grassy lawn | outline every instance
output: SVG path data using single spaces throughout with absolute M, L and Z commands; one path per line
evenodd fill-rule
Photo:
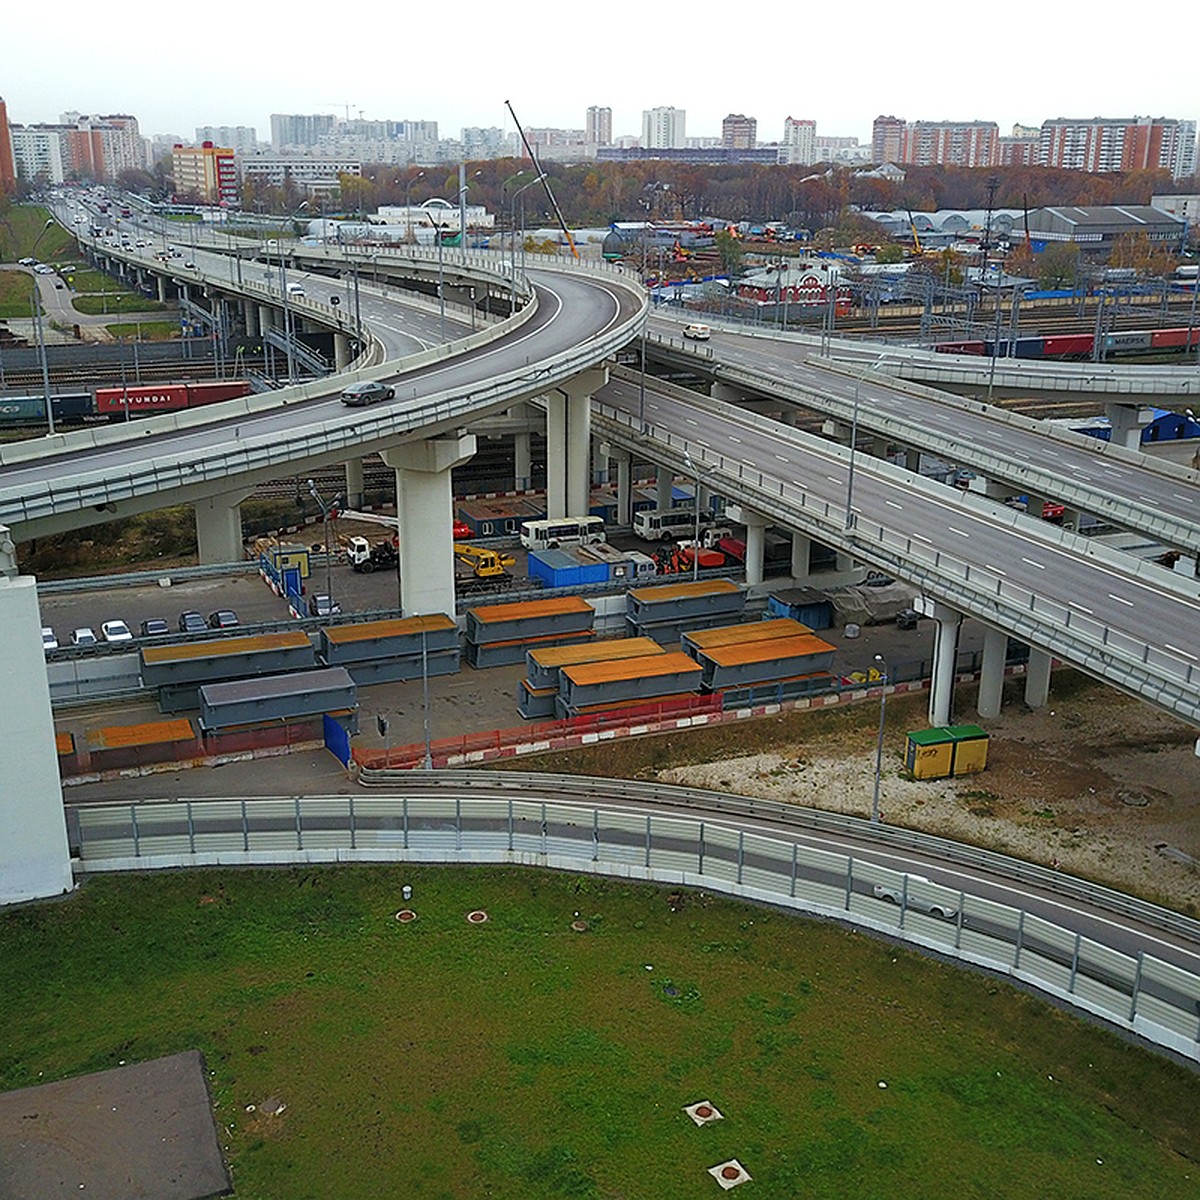
M 31 303 L 34 291 L 34 283 L 32 277 L 20 271 L 2 271 L 0 275 L 0 318 L 33 318 Z
M 78 312 L 89 315 L 109 313 L 148 312 L 165 310 L 167 306 L 157 301 L 135 293 L 128 292 L 121 294 L 75 296 L 72 304 Z
M 119 281 L 103 272 L 95 270 L 89 267 L 69 273 L 74 291 L 81 293 L 126 293 L 130 290 Z
M 180 326 L 178 322 L 164 321 L 146 321 L 138 323 L 124 323 L 107 325 L 106 329 L 113 336 L 119 338 L 130 338 L 145 341 L 166 341 L 180 338 Z
M 935 962 L 846 930 L 689 892 L 673 912 L 665 889 L 567 874 L 415 865 L 98 877 L 71 900 L 0 912 L 0 1088 L 15 1088 L 198 1046 L 204 1052 L 239 1198 L 388 1196 L 556 1198 L 699 1197 L 719 1194 L 705 1169 L 736 1155 L 754 1176 L 753 1195 L 774 1198 L 1014 1197 L 1173 1198 L 1197 1194 L 1199 1076 L 993 980 Z M 696 1129 L 680 1108 L 702 1098 L 716 1103 L 727 1119 Z M 396 923 L 401 883 L 414 885 L 415 924 Z M 288 1105 L 278 1118 L 259 1111 L 269 1095 Z M 468 926 L 466 911 L 487 909 L 488 924 Z
M 0 261 L 15 262 L 34 253 L 33 244 L 37 242 L 36 257 L 46 262 L 73 257 L 75 251 L 74 240 L 61 226 L 55 224 L 41 236 L 51 213 L 41 206 L 22 205 L 10 207 L 0 218 Z

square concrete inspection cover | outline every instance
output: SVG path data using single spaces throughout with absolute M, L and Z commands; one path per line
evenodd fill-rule
M 723 1115 L 710 1101 L 703 1100 L 684 1107 L 684 1110 L 697 1126 L 700 1126 L 723 1119 Z
M 738 1160 L 734 1159 L 707 1169 L 708 1173 L 713 1176 L 724 1190 L 728 1190 L 748 1181 L 752 1178 Z
M 220 1150 L 202 1054 L 194 1050 L 152 1061 L 0 1094 L 0 1199 L 82 1197 L 92 1200 L 130 1200 L 135 1197 L 152 1197 L 156 1200 L 191 1200 L 230 1193 L 232 1187 Z

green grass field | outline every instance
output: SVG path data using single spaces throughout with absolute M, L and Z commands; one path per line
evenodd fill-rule
M 2 271 L 0 275 L 0 318 L 24 318 L 31 319 L 33 315 L 31 304 L 34 290 L 34 283 L 32 277 L 20 271 Z
M 73 300 L 74 308 L 81 313 L 92 315 L 109 313 L 152 312 L 165 310 L 166 305 L 136 293 L 126 292 L 101 295 L 88 295 L 76 296 Z
M 513 868 L 356 867 L 98 877 L 70 900 L 0 912 L 0 1088 L 15 1088 L 198 1046 L 204 1051 L 238 1195 L 245 1200 L 398 1196 L 539 1198 L 704 1197 L 719 1194 L 706 1168 L 737 1156 L 755 1178 L 749 1195 L 776 1198 L 1016 1197 L 1171 1198 L 1200 1194 L 1200 1076 L 1000 983 L 840 928 L 689 892 L 673 912 L 667 888 Z M 680 1108 L 702 1098 L 716 1103 L 727 1119 L 696 1129 Z M 401 883 L 413 884 L 416 923 L 397 923 Z M 288 1106 L 279 1117 L 265 1116 L 260 1104 L 274 1095 Z M 491 918 L 471 927 L 464 914 L 481 907 Z
M 128 294 L 130 290 L 123 284 L 113 277 L 89 267 L 71 273 L 70 277 L 72 285 L 75 291 L 82 294 L 105 293 L 115 294 L 120 293 Z
M 10 206 L 0 217 L 0 261 L 15 262 L 21 258 L 33 255 L 36 241 L 36 257 L 45 263 L 72 257 L 74 253 L 74 240 L 68 232 L 57 224 L 45 229 L 50 213 L 43 207 L 31 205 Z

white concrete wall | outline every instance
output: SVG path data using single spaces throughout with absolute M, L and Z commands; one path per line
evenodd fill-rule
M 4 757 L 0 764 L 0 904 L 59 895 L 73 887 L 44 652 L 40 636 L 41 622 L 35 580 L 30 576 L 0 576 L 0 727 L 4 734 Z

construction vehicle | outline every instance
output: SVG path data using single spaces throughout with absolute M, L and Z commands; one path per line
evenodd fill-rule
M 354 572 L 369 574 L 376 570 L 393 569 L 397 566 L 399 555 L 394 541 L 385 539 L 372 547 L 365 537 L 351 536 L 346 543 L 347 559 Z
M 514 556 L 490 549 L 463 543 L 455 543 L 453 549 L 457 560 L 471 567 L 473 575 L 479 579 L 495 579 L 507 576 L 507 568 L 515 566 Z

